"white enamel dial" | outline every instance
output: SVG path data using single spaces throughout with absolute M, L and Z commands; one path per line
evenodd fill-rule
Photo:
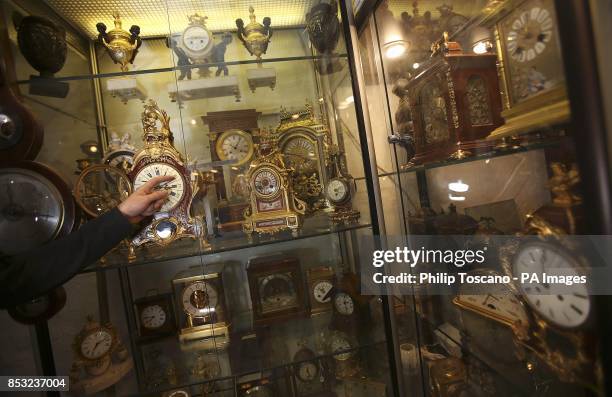
M 333 284 L 330 281 L 324 280 L 318 282 L 313 285 L 313 295 L 316 301 L 320 303 L 326 303 L 331 301 L 331 292 L 333 288 Z
M 277 193 L 280 187 L 280 183 L 278 175 L 274 172 L 270 170 L 266 169 L 262 169 L 255 175 L 254 180 L 254 185 L 256 192 L 263 196 L 271 196 Z
M 562 275 L 568 277 L 580 276 L 582 274 L 578 271 L 579 265 L 571 256 L 551 244 L 543 243 L 529 243 L 520 248 L 513 260 L 513 274 L 518 277 L 523 273 L 534 274 L 538 276 L 538 281 L 521 283 L 520 288 L 530 306 L 546 320 L 556 325 L 567 328 L 572 328 L 580 326 L 588 319 L 591 308 L 591 299 L 586 285 L 578 283 L 568 286 L 564 284 L 550 283 L 545 282 L 544 275 Z
M 248 161 L 253 152 L 253 142 L 247 134 L 238 130 L 231 130 L 223 134 L 219 137 L 219 141 L 216 147 L 217 155 L 221 160 L 233 160 L 235 161 L 234 165 L 241 165 Z
M 346 351 L 333 356 L 337 360 L 343 361 L 348 359 L 352 356 L 353 352 L 347 351 L 345 350 L 349 350 L 352 348 L 351 344 L 348 339 L 347 339 L 342 336 L 338 335 L 333 335 L 330 345 L 332 352 L 335 353 L 341 351 Z
M 174 390 L 176 391 L 171 391 L 168 397 L 190 397 L 190 395 L 187 391 L 181 390 Z
M 151 329 L 156 329 L 162 327 L 166 322 L 167 317 L 164 309 L 159 305 L 152 305 L 144 308 L 141 312 L 140 319 L 142 324 L 144 328 Z
M 510 56 L 515 60 L 522 63 L 532 61 L 547 48 L 548 42 L 552 39 L 554 23 L 552 15 L 550 11 L 543 7 L 536 6 L 524 12 L 512 22 L 511 29 L 507 36 L 507 46 Z
M 216 289 L 209 283 L 205 281 L 197 281 L 185 287 L 183 291 L 181 300 L 184 311 L 188 314 L 195 317 L 203 317 L 213 313 L 218 303 L 218 294 Z
M 86 336 L 82 341 L 80 347 L 81 353 L 85 358 L 93 360 L 100 358 L 109 352 L 112 345 L 113 338 L 111 334 L 105 330 L 101 329 Z
M 340 314 L 345 315 L 351 315 L 354 311 L 354 304 L 353 300 L 350 295 L 344 292 L 340 292 L 334 296 L 334 307 Z
M 512 293 L 508 288 L 507 293 L 497 294 L 481 294 L 477 295 L 467 294 L 460 294 L 459 297 L 462 302 L 470 304 L 475 309 L 482 313 L 486 313 L 510 323 L 520 323 L 524 325 L 528 324 L 528 318 L 526 310 L 517 298 Z
M 174 180 L 157 185 L 156 189 L 166 189 L 169 193 L 168 198 L 161 208 L 159 212 L 167 212 L 175 208 L 182 200 L 185 194 L 185 188 L 184 179 L 177 169 L 168 164 L 162 163 L 153 163 L 144 167 L 139 171 L 134 180 L 134 190 L 138 189 L 152 178 L 158 176 L 173 176 Z
M 204 27 L 195 25 L 197 26 L 191 26 L 186 29 L 183 34 L 183 43 L 186 48 L 191 51 L 195 53 L 202 52 L 206 50 L 210 42 L 211 38 L 209 32 Z
M 300 380 L 305 381 L 311 381 L 317 378 L 318 372 L 318 368 L 315 362 L 308 361 L 300 364 L 298 371 L 298 376 Z
M 329 180 L 327 187 L 327 193 L 328 197 L 332 202 L 337 203 L 344 201 L 347 197 L 349 193 L 349 188 L 346 182 L 340 179 L 335 179 Z

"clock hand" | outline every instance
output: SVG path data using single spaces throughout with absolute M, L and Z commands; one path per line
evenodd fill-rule
M 324 295 L 323 300 L 325 300 L 331 297 L 331 295 L 335 292 L 335 288 L 333 287 Z

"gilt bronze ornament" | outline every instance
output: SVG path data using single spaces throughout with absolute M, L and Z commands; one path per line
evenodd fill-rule
M 123 72 L 128 72 L 128 64 L 132 64 L 142 43 L 140 36 L 140 27 L 136 25 L 131 26 L 129 32 L 122 29 L 122 22 L 119 13 L 115 12 L 113 15 L 115 28 L 108 32 L 105 24 L 101 22 L 97 23 L 96 27 L 99 33 L 98 37 L 98 41 L 105 46 L 110 56 L 114 63 L 119 64 Z
M 254 13 L 254 9 L 251 5 L 249 8 L 250 16 L 250 23 L 245 26 L 244 21 L 240 18 L 236 20 L 236 25 L 238 29 L 237 33 L 238 37 L 243 43 L 246 49 L 260 61 L 262 55 L 266 53 L 273 32 L 270 26 L 272 20 L 268 17 L 263 18 L 263 24 L 256 21 L 256 17 Z

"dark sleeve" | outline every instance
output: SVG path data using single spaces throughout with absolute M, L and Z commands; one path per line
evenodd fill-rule
M 13 256 L 0 256 L 0 308 L 10 307 L 41 295 L 56 287 L 60 286 L 71 278 L 82 268 L 96 261 L 132 233 L 132 227 L 126 218 L 115 208 L 107 213 L 86 223 L 77 231 L 63 238 L 53 241 L 31 251 Z

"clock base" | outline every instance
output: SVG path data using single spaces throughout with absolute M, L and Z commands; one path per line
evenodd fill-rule
M 333 210 L 333 212 L 329 213 L 329 219 L 333 225 L 345 225 L 354 223 L 358 222 L 360 216 L 360 212 L 356 210 L 349 208 L 338 209 L 340 208 Z
M 118 382 L 133 368 L 133 362 L 131 358 L 129 358 L 125 361 L 120 363 L 112 364 L 103 374 L 98 376 L 80 380 L 73 382 L 71 380 L 71 393 L 81 395 L 89 395 L 97 393 L 108 388 Z
M 229 342 L 229 326 L 224 323 L 217 323 L 215 324 L 210 324 L 189 328 L 184 328 L 180 331 L 179 340 L 181 343 L 181 349 L 186 351 L 197 350 L 211 350 L 225 348 Z

